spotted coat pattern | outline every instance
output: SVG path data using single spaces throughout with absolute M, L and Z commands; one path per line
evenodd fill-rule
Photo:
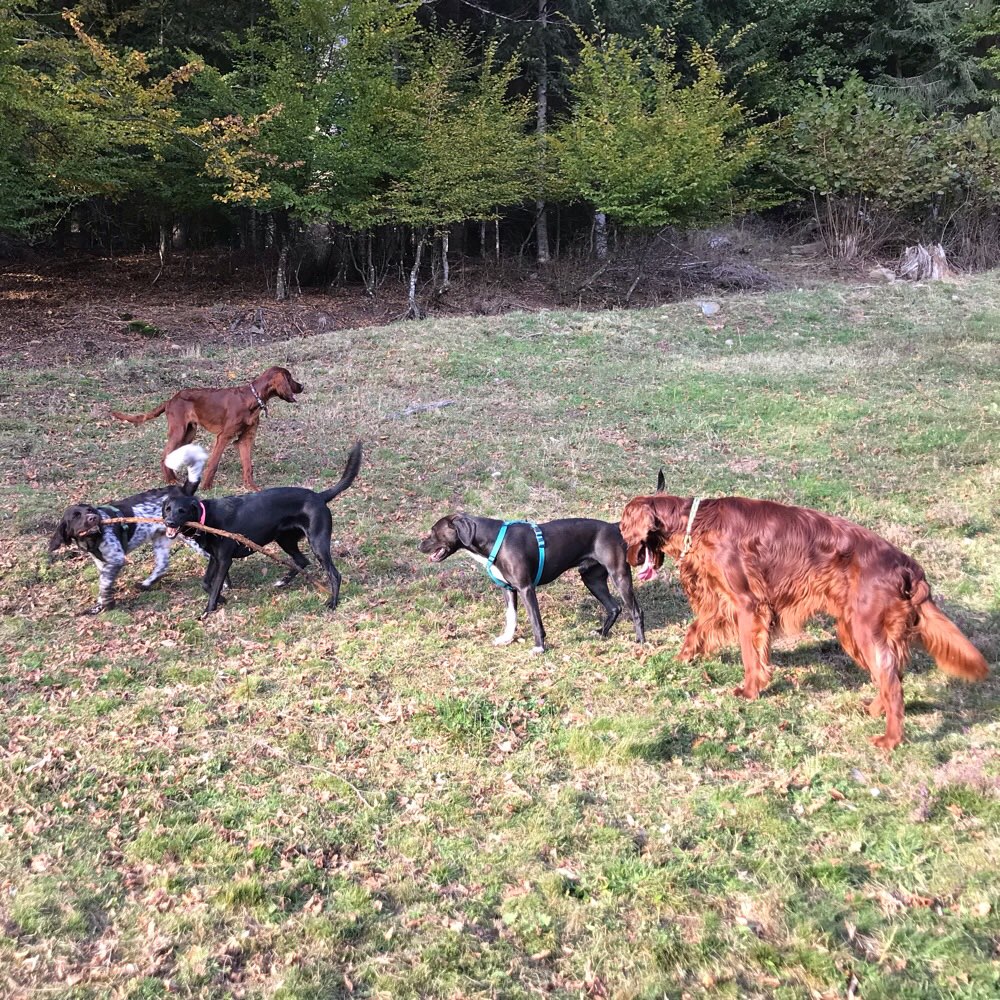
M 124 567 L 127 553 L 148 542 L 152 546 L 154 561 L 152 572 L 139 584 L 143 590 L 150 589 L 168 570 L 172 541 L 166 537 L 163 523 L 140 523 L 135 525 L 135 531 L 124 548 L 112 525 L 103 526 L 96 550 L 89 552 L 98 571 L 99 583 L 98 600 L 94 610 L 99 611 L 113 606 L 116 579 Z M 161 496 L 132 505 L 132 516 L 160 518 L 162 509 L 162 503 L 167 495 L 165 491 Z M 182 542 L 203 557 L 207 558 L 207 553 L 192 539 L 178 536 Z

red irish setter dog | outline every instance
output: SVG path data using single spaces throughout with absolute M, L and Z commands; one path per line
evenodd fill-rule
M 879 692 L 866 709 L 873 718 L 886 713 L 886 734 L 873 739 L 876 746 L 892 750 L 903 738 L 903 696 L 901 678 L 913 641 L 919 641 L 943 671 L 969 681 L 983 679 L 988 671 L 986 660 L 934 603 L 923 570 L 913 559 L 871 531 L 850 521 L 809 509 L 774 502 L 735 497 L 701 500 L 692 518 L 693 499 L 661 494 L 633 498 L 620 519 L 628 560 L 643 581 L 654 578 L 666 554 L 677 560 L 680 580 L 695 615 L 678 658 L 684 663 L 738 639 L 744 667 L 744 683 L 733 693 L 754 700 L 771 679 L 770 647 L 775 632 L 795 633 L 815 613 L 824 611 L 836 619 L 838 636 L 844 650 L 870 674 Z
M 275 397 L 294 403 L 296 394 L 305 391 L 286 368 L 275 366 L 268 369 L 247 385 L 236 387 L 182 390 L 146 414 L 132 415 L 111 410 L 112 417 L 139 425 L 166 413 L 168 428 L 164 457 L 177 448 L 193 441 L 199 425 L 217 436 L 203 474 L 201 485 L 204 490 L 210 487 L 225 449 L 230 442 L 236 443 L 240 453 L 244 487 L 256 491 L 260 489 L 253 479 L 252 450 L 261 414 L 266 412 L 267 401 Z M 176 482 L 176 474 L 164 463 L 160 463 L 166 483 Z

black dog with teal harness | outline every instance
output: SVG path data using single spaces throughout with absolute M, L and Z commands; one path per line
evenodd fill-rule
M 436 563 L 459 551 L 464 551 L 483 565 L 490 579 L 504 589 L 506 617 L 504 632 L 493 641 L 497 645 L 506 645 L 514 641 L 518 599 L 523 601 L 531 624 L 534 641 L 533 653 L 545 650 L 545 634 L 537 602 L 536 588 L 551 582 L 570 569 L 578 568 L 583 583 L 604 608 L 605 618 L 599 633 L 606 637 L 620 614 L 621 607 L 607 587 L 610 576 L 632 618 L 638 643 L 644 642 L 643 614 L 633 591 L 631 571 L 625 556 L 625 546 L 617 523 L 585 518 L 558 519 L 539 525 L 529 521 L 505 521 L 456 513 L 438 520 L 418 548 Z

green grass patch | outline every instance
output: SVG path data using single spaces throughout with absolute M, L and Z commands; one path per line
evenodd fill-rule
M 774 650 L 775 680 L 754 704 L 732 697 L 742 673 L 737 649 L 696 665 L 676 662 L 690 610 L 672 578 L 640 588 L 650 642 L 639 652 L 626 619 L 600 640 L 601 610 L 572 572 L 539 595 L 551 651 L 536 658 L 523 612 L 515 644 L 498 650 L 490 641 L 504 627 L 502 597 L 478 567 L 457 557 L 432 566 L 416 546 L 434 519 L 459 509 L 499 517 L 617 516 L 631 495 L 651 491 L 661 466 L 675 494 L 763 496 L 818 507 L 868 524 L 920 560 L 942 604 L 994 663 L 1000 646 L 1000 519 L 996 505 L 1000 299 L 994 274 L 953 286 L 829 288 L 729 298 L 711 327 L 691 302 L 646 311 L 587 314 L 565 311 L 403 324 L 182 359 L 155 350 L 90 370 L 67 366 L 10 372 L 19 411 L 0 414 L 0 662 L 0 966 L 9 992 L 81 996 L 317 997 L 842 997 L 853 974 L 861 997 L 995 997 L 1000 926 L 1000 782 L 997 680 L 971 687 L 950 681 L 919 654 L 905 678 L 908 741 L 889 760 L 867 742 L 881 727 L 860 710 L 872 689 L 822 618 Z M 77 617 L 93 601 L 97 578 L 88 560 L 66 552 L 49 564 L 44 543 L 63 507 L 74 500 L 113 501 L 157 482 L 163 423 L 129 426 L 105 416 L 109 404 L 138 412 L 186 385 L 210 384 L 283 363 L 308 385 L 296 407 L 275 401 L 257 439 L 256 474 L 263 485 L 329 486 L 355 438 L 367 445 L 358 483 L 334 503 L 334 553 L 345 582 L 336 614 L 304 582 L 276 592 L 277 569 L 258 557 L 235 566 L 225 611 L 202 621 L 201 562 L 182 550 L 154 593 L 139 593 L 150 553 L 137 551 L 123 573 L 113 614 Z M 213 496 L 239 491 L 238 458 L 226 453 Z M 445 398 L 454 405 L 399 417 L 410 405 Z

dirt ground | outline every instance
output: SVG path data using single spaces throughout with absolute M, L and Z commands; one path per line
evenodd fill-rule
M 21 259 L 0 261 L 0 354 L 30 365 L 121 356 L 157 350 L 182 352 L 206 343 L 242 347 L 342 329 L 382 325 L 402 317 L 407 306 L 404 283 L 391 275 L 371 298 L 360 285 L 294 289 L 289 301 L 276 303 L 268 285 L 271 272 L 265 262 L 246 263 L 221 250 L 175 256 L 160 273 L 158 258 L 151 254 L 109 258 L 71 251 L 59 256 L 27 253 Z M 544 275 L 530 265 L 509 264 L 501 270 L 467 259 L 453 263 L 451 289 L 445 296 L 436 296 L 430 280 L 423 282 L 420 305 L 431 315 L 476 315 L 549 308 L 607 308 L 622 304 L 635 273 L 627 257 L 601 269 L 592 260 L 553 264 Z M 652 305 L 704 291 L 709 294 L 748 288 L 762 290 L 814 281 L 820 273 L 829 281 L 829 271 L 814 254 L 753 255 L 752 261 L 740 245 L 730 254 L 708 262 L 698 275 L 679 264 L 650 266 L 630 305 Z

